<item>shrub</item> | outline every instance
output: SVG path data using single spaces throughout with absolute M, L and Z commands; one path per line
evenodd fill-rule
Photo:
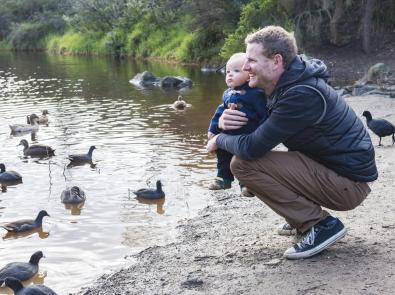
M 224 58 L 229 58 L 234 52 L 244 51 L 245 47 L 244 40 L 247 34 L 267 25 L 279 25 L 288 30 L 293 30 L 293 22 L 292 18 L 288 16 L 286 10 L 280 6 L 279 2 L 274 0 L 254 0 L 243 7 L 238 27 L 235 32 L 229 34 L 225 41 L 225 45 L 221 48 L 220 55 Z

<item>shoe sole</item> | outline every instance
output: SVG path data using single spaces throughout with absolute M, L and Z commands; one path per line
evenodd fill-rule
M 281 236 L 295 236 L 297 233 L 296 227 L 295 229 L 289 230 L 279 229 L 277 230 L 277 234 Z
M 325 241 L 316 247 L 307 251 L 302 252 L 298 253 L 294 253 L 286 254 L 284 252 L 284 257 L 288 259 L 299 259 L 308 258 L 313 256 L 321 252 L 325 249 L 329 247 L 341 239 L 344 238 L 347 232 L 346 228 L 343 228 L 343 229 L 329 239 Z

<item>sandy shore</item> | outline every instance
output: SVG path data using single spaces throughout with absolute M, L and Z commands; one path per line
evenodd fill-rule
M 372 184 L 372 192 L 361 206 L 350 212 L 331 212 L 340 218 L 348 229 L 348 234 L 343 240 L 311 259 L 291 261 L 282 258 L 283 252 L 296 241 L 291 237 L 281 237 L 276 234 L 276 227 L 284 221 L 256 198 L 241 198 L 237 188 L 218 193 L 207 191 L 212 197 L 212 202 L 195 218 L 181 222 L 179 226 L 179 235 L 176 242 L 160 247 L 151 247 L 137 254 L 133 264 L 110 275 L 99 278 L 93 286 L 82 289 L 78 294 L 254 294 L 393 294 L 395 286 L 395 149 L 389 137 L 383 139 L 384 147 L 377 147 L 378 138 L 371 134 L 376 150 L 376 158 L 380 175 L 378 180 Z M 363 110 L 370 110 L 374 117 L 383 117 L 395 124 L 395 99 L 385 97 L 371 96 L 347 98 L 349 102 L 357 114 L 362 114 Z

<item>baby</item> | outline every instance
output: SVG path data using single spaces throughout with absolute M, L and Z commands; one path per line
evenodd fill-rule
M 248 85 L 249 76 L 248 72 L 243 71 L 242 68 L 246 60 L 246 53 L 236 53 L 231 56 L 226 65 L 226 83 L 229 88 L 224 92 L 221 105 L 219 105 L 210 123 L 208 134 L 208 140 L 217 134 L 221 132 L 235 135 L 251 133 L 267 118 L 266 96 L 263 90 L 258 88 L 250 88 Z M 209 190 L 216 190 L 229 189 L 234 178 L 230 168 L 230 163 L 233 155 L 225 150 L 218 149 L 216 152 L 217 160 L 217 176 L 209 186 Z M 224 110 L 229 108 L 236 109 L 246 114 L 248 121 L 246 125 L 239 129 L 230 131 L 223 131 L 218 128 L 218 122 Z M 241 183 L 243 195 L 248 195 L 248 191 L 243 188 Z

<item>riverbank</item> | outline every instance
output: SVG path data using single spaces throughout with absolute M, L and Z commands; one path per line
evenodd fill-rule
M 371 135 L 376 148 L 377 163 L 380 174 L 379 179 L 372 184 L 372 192 L 363 204 L 352 211 L 332 213 L 342 219 L 348 229 L 348 235 L 341 241 L 319 255 L 308 260 L 290 261 L 282 258 L 283 251 L 294 243 L 294 238 L 277 236 L 276 227 L 284 221 L 256 198 L 240 198 L 237 188 L 218 193 L 207 191 L 213 201 L 195 218 L 180 222 L 178 239 L 173 243 L 160 247 L 151 247 L 134 256 L 134 264 L 109 275 L 103 276 L 97 280 L 93 286 L 82 289 L 78 294 L 88 295 L 101 294 L 391 294 L 395 288 L 395 272 L 393 266 L 395 262 L 395 205 L 393 201 L 395 156 L 390 138 L 384 138 L 384 147 L 377 147 L 378 137 Z M 374 115 L 395 122 L 395 115 L 389 111 L 395 109 L 395 100 L 390 98 L 375 96 L 351 97 L 347 99 L 358 115 L 365 110 L 374 110 Z

